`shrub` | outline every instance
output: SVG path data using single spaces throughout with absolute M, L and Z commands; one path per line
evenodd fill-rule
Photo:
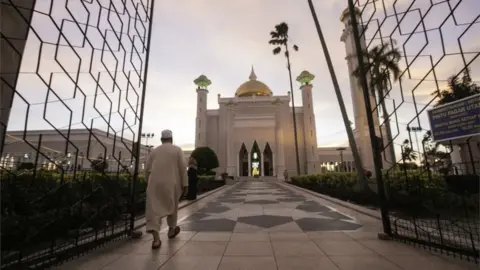
M 461 209 L 463 213 L 463 199 L 465 199 L 467 208 L 472 209 L 478 209 L 478 194 L 463 197 L 455 194 L 446 184 L 445 179 L 440 174 L 430 173 L 419 170 L 393 170 L 383 173 L 388 204 L 391 209 L 412 211 L 419 212 L 423 211 L 427 212 L 433 209 L 438 211 L 451 210 L 454 212 Z M 334 197 L 344 200 L 351 201 L 362 204 L 379 206 L 378 196 L 374 193 L 370 191 L 362 191 L 354 188 L 357 182 L 357 177 L 355 173 L 344 173 L 331 172 L 322 174 L 297 176 L 292 177 L 292 184 Z
M 1 237 L 2 251 L 15 249 L 19 245 L 27 244 L 33 251 L 39 248 L 45 247 L 44 243 L 49 243 L 54 239 L 61 241 L 68 241 L 76 237 L 77 229 L 89 231 L 104 229 L 110 224 L 125 222 L 124 218 L 130 213 L 130 202 L 132 194 L 132 175 L 127 173 L 100 173 L 89 171 L 78 171 L 74 173 L 65 173 L 61 174 L 55 171 L 39 170 L 35 172 L 29 171 L 17 171 L 13 172 L 0 171 L 0 181 L 2 193 L 1 200 L 2 232 Z M 145 206 L 145 195 L 147 186 L 142 173 L 136 183 L 136 215 L 144 214 Z M 208 191 L 223 185 L 223 181 L 214 181 L 214 176 L 201 176 L 199 182 L 200 192 Z M 28 242 L 24 243 L 27 238 Z
M 18 170 L 31 170 L 35 168 L 35 165 L 33 163 L 29 162 L 23 162 L 18 166 Z
M 198 171 L 202 174 L 206 172 L 210 172 L 212 170 L 219 167 L 219 164 L 217 156 L 215 153 L 211 148 L 207 147 L 198 147 L 192 152 L 191 157 L 195 159 L 197 161 Z
M 102 157 L 98 157 L 97 159 L 91 161 L 91 166 L 94 171 L 102 173 L 106 171 L 105 170 L 109 169 L 108 168 L 108 164 Z

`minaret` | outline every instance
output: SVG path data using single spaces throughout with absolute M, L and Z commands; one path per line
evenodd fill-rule
M 317 144 L 316 131 L 315 116 L 313 106 L 312 90 L 312 86 L 311 82 L 315 77 L 314 75 L 305 70 L 297 77 L 297 81 L 301 83 L 300 89 L 302 92 L 303 114 L 304 142 L 305 147 L 306 167 L 307 174 L 311 174 L 316 172 L 317 168 L 315 167 L 317 162 Z
M 360 81 L 353 73 L 358 67 L 358 63 L 355 44 L 349 10 L 347 7 L 342 14 L 340 20 L 346 26 L 341 37 L 341 41 L 345 43 L 346 53 L 346 57 L 348 68 L 354 116 L 354 121 L 355 127 L 354 134 L 364 166 L 367 169 L 373 172 L 374 170 L 373 156 L 367 118 L 367 113 L 373 113 L 371 112 L 366 112 L 363 90 L 361 86 Z M 375 114 L 373 118 L 376 128 L 376 133 L 379 137 L 379 123 L 378 114 Z M 365 35 L 363 35 L 360 42 L 363 50 L 367 49 Z M 370 102 L 373 109 L 375 106 L 375 97 L 371 94 Z M 358 23 L 360 20 L 360 10 L 355 8 Z M 359 34 L 363 33 L 364 27 L 359 24 Z
M 200 147 L 207 146 L 207 99 L 208 91 L 207 87 L 212 83 L 205 75 L 200 75 L 194 82 L 198 88 L 196 89 L 197 95 L 197 110 L 195 140 L 195 148 Z

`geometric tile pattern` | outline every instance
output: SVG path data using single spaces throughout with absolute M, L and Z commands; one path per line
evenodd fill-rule
M 397 242 L 379 240 L 376 235 L 381 225 L 380 221 L 366 222 L 361 232 L 339 232 L 359 227 L 355 220 L 326 206 L 292 193 L 273 183 L 252 182 L 236 186 L 225 195 L 221 195 L 213 202 L 201 203 L 204 207 L 194 205 L 190 215 L 185 218 L 185 213 L 180 214 L 184 230 L 174 239 L 168 239 L 165 231 L 160 235 L 163 242 L 160 249 L 151 251 L 151 236 L 145 236 L 140 239 L 115 242 L 90 254 L 60 266 L 61 270 L 87 269 L 92 270 L 129 270 L 133 269 L 154 270 L 221 270 L 244 269 L 280 270 L 321 269 L 343 270 L 352 269 L 405 269 L 447 269 L 451 270 L 478 269 L 478 265 L 464 268 L 454 263 L 434 255 Z
M 190 216 L 182 221 L 179 225 L 183 231 L 208 232 L 292 232 L 325 231 L 351 231 L 359 229 L 361 225 L 356 223 L 354 219 L 331 208 L 309 199 L 292 191 L 288 190 L 274 182 L 255 182 L 243 182 L 213 200 Z

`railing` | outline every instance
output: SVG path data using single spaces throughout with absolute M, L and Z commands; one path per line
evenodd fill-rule
M 480 11 L 474 2 L 465 0 L 451 1 L 418 1 L 414 0 L 396 1 L 349 0 L 350 7 L 347 17 L 353 29 L 358 29 L 358 34 L 352 31 L 356 44 L 354 52 L 357 63 L 356 73 L 358 88 L 374 97 L 375 102 L 367 113 L 380 122 L 379 126 L 373 127 L 375 134 L 369 135 L 381 137 L 383 144 L 373 143 L 374 153 L 386 160 L 394 154 L 395 161 L 383 164 L 384 174 L 376 179 L 386 185 L 386 200 L 383 205 L 388 212 L 384 222 L 386 233 L 395 238 L 411 242 L 436 250 L 478 262 L 480 245 L 479 207 L 480 155 L 480 137 L 478 133 L 437 142 L 433 141 L 428 111 L 436 106 L 480 94 L 480 88 L 476 81 L 480 78 L 478 68 L 480 52 L 474 37 L 480 36 Z M 376 161 L 376 168 L 383 166 Z M 400 201 L 402 205 L 391 205 Z
M 141 214 L 144 207 L 145 184 L 140 174 L 140 146 L 153 12 L 153 0 L 103 0 L 93 1 L 41 0 L 5 0 L 1 2 L 2 18 L 2 55 L 12 55 L 11 59 L 2 58 L 2 96 L 0 112 L 0 167 L 2 224 L 1 269 L 43 269 L 85 252 L 106 242 L 128 235 L 135 229 L 135 218 Z M 30 153 L 23 169 L 6 157 L 8 153 Z M 6 130 L 15 130 L 16 143 L 5 145 Z M 52 158 L 51 153 L 61 157 L 68 157 L 67 164 Z M 97 154 L 114 160 L 107 165 Z M 93 170 L 84 170 L 82 164 L 94 164 Z M 119 166 L 129 160 L 129 169 Z M 83 131 L 75 134 L 74 129 Z

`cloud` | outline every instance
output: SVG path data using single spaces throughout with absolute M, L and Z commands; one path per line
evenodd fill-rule
M 194 140 L 196 101 L 194 79 L 204 73 L 214 82 L 209 89 L 208 106 L 212 109 L 217 108 L 217 94 L 227 97 L 233 96 L 237 87 L 249 78 L 250 66 L 254 65 L 258 78 L 268 85 L 275 95 L 285 95 L 290 89 L 285 57 L 272 55 L 272 46 L 268 45 L 269 33 L 275 25 L 283 21 L 289 23 L 291 42 L 300 46 L 300 51 L 292 54 L 292 74 L 294 79 L 304 68 L 317 76 L 314 81 L 313 96 L 316 118 L 318 141 L 323 144 L 336 139 L 341 144 L 345 135 L 331 135 L 331 131 L 345 130 L 330 75 L 310 12 L 306 1 L 280 0 L 250 0 L 236 1 L 214 0 L 156 0 L 155 7 L 144 119 L 144 131 L 158 133 L 165 128 L 172 129 L 176 134 L 175 141 L 180 144 L 191 144 Z M 352 118 L 352 105 L 347 67 L 345 45 L 340 40 L 343 26 L 339 18 L 346 5 L 346 1 L 332 0 L 315 0 L 314 4 L 324 33 L 349 116 Z M 402 80 L 403 94 L 396 84 L 391 96 L 399 105 L 402 98 L 406 101 L 398 110 L 406 122 L 415 118 L 416 113 L 410 102 L 426 102 L 431 98 L 430 93 L 437 87 L 431 74 L 421 84 L 417 84 L 428 72 L 430 65 L 428 57 L 420 57 L 409 67 L 413 77 Z M 43 102 L 46 93 L 41 81 L 31 79 L 37 75 L 30 75 L 21 80 L 20 88 L 29 103 Z M 438 81 L 445 80 L 463 66 L 463 59 L 447 55 L 435 69 Z M 466 56 L 468 62 L 480 48 L 475 39 L 479 33 L 477 25 L 461 38 L 463 52 L 471 52 Z M 409 57 L 417 54 L 422 43 L 416 37 L 407 42 L 408 35 L 400 35 L 397 30 L 393 34 L 402 50 L 404 44 Z M 22 71 L 35 70 L 38 53 L 38 43 L 33 38 L 26 50 Z M 407 0 L 385 0 L 388 15 L 393 13 L 393 2 L 397 10 L 404 10 L 413 2 L 415 8 L 423 9 L 430 2 Z M 48 78 L 50 72 L 62 71 L 52 57 L 52 49 L 44 46 L 42 68 L 44 78 Z M 452 33 L 452 23 L 450 19 L 445 26 L 444 33 L 448 53 L 458 52 L 457 40 L 462 31 Z M 458 21 L 467 22 L 477 10 L 462 3 L 476 4 L 475 0 L 463 0 L 455 14 Z M 438 32 L 430 31 L 428 35 L 430 43 L 422 54 L 431 55 L 437 60 L 440 54 Z M 66 78 L 58 77 L 54 89 L 62 98 L 72 96 L 73 86 Z M 54 26 L 43 18 L 37 22 L 42 28 L 38 27 L 41 35 L 49 40 L 56 40 L 57 31 L 51 30 Z M 76 57 L 70 57 L 72 52 L 64 51 L 62 55 L 62 65 L 75 71 L 77 66 Z M 87 93 L 95 93 L 95 82 L 86 78 L 81 80 L 82 89 Z M 11 116 L 19 123 L 23 123 L 22 115 L 27 105 L 18 98 L 17 107 L 18 116 Z M 76 101 L 68 101 L 78 120 L 82 107 L 80 96 Z M 296 105 L 301 105 L 301 93 L 298 89 L 298 82 L 293 83 Z M 388 29 L 398 24 L 393 16 L 383 27 L 383 33 L 388 34 Z M 441 22 L 432 13 L 425 21 L 431 27 Z M 55 14 L 56 19 L 69 16 L 61 4 Z M 474 79 L 479 78 L 478 59 L 471 64 Z M 78 43 L 78 30 L 72 30 L 66 37 Z M 91 52 L 88 48 L 76 51 L 83 59 L 87 59 Z M 106 70 L 97 60 L 92 67 L 93 73 Z M 411 28 L 414 17 L 401 23 L 402 30 Z M 104 113 L 109 103 L 105 98 L 99 98 Z M 377 0 L 377 10 L 374 16 L 383 16 L 382 7 Z M 100 45 L 98 35 L 91 31 L 95 47 Z M 73 14 L 82 18 L 84 11 L 79 6 Z M 444 3 L 434 6 L 435 11 L 441 14 Z M 115 62 L 111 56 L 106 65 L 110 70 Z M 81 69 L 88 70 L 88 61 L 83 61 Z M 57 117 L 56 121 L 63 124 L 69 119 Z M 41 119 L 35 126 L 49 126 Z M 114 124 L 121 127 L 122 119 L 116 119 Z M 93 109 L 89 116 L 99 115 Z M 116 93 L 111 93 L 109 97 L 118 97 Z M 109 37 L 113 47 L 115 40 Z M 37 114 L 41 116 L 41 110 L 36 110 Z M 53 119 L 55 115 L 48 115 Z

